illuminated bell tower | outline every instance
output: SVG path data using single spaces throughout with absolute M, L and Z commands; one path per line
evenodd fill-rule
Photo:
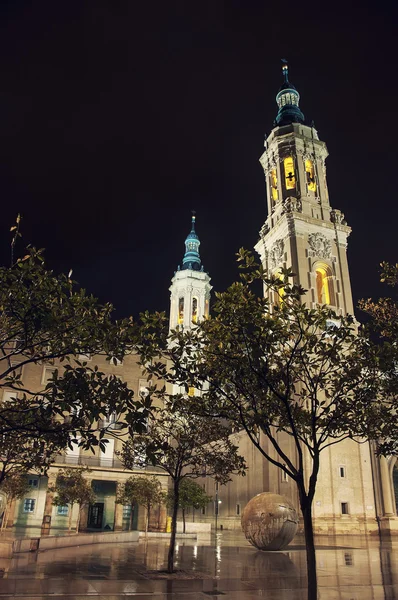
M 276 96 L 278 111 L 275 121 L 275 127 L 265 141 L 265 150 L 260 159 L 265 174 L 267 194 L 268 216 L 260 232 L 260 239 L 255 247 L 268 274 L 278 275 L 281 267 L 291 267 L 298 283 L 308 290 L 305 299 L 307 306 L 313 307 L 317 304 L 327 304 L 340 313 L 353 313 L 353 307 L 347 257 L 347 239 L 351 231 L 347 224 L 341 211 L 332 208 L 329 201 L 325 162 L 328 152 L 325 143 L 320 140 L 314 127 L 305 124 L 304 116 L 299 107 L 300 96 L 294 85 L 289 82 L 287 62 L 282 61 L 283 82 Z
M 190 327 L 209 314 L 210 292 L 212 288 L 209 275 L 203 269 L 201 262 L 199 251 L 200 242 L 195 229 L 195 215 L 193 212 L 191 230 L 185 241 L 185 252 L 181 268 L 179 265 L 172 279 L 170 290 L 171 294 L 170 319 L 170 329 L 174 329 L 178 326 L 186 328 Z

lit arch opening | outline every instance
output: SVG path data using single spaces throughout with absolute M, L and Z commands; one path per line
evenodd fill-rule
M 278 183 L 277 172 L 276 168 L 275 168 L 271 170 L 270 175 L 270 180 L 271 194 L 272 200 L 274 204 L 278 201 Z
M 295 171 L 293 157 L 289 156 L 284 159 L 284 166 L 285 182 L 285 186 L 287 190 L 291 189 L 295 189 L 296 185 Z
M 318 304 L 325 305 L 334 305 L 334 301 L 332 285 L 331 278 L 331 273 L 330 268 L 326 265 L 318 264 L 315 266 L 316 286 L 316 299 Z
M 181 325 L 183 324 L 184 320 L 184 299 L 185 298 L 181 297 L 178 302 L 178 324 Z
M 197 297 L 193 297 L 192 302 L 192 321 L 193 323 L 197 323 L 198 319 L 198 299 Z
M 305 168 L 306 176 L 307 188 L 309 191 L 316 192 L 317 187 L 316 185 L 315 172 L 313 160 L 307 159 L 305 161 Z
M 274 291 L 274 304 L 280 307 L 283 303 L 285 294 L 285 287 L 281 287 Z M 273 276 L 281 281 L 285 280 L 284 279 L 284 276 L 281 271 L 282 270 L 278 270 L 273 273 Z

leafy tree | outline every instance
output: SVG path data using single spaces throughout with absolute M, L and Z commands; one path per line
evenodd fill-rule
M 244 269 L 240 282 L 235 283 L 225 292 L 217 295 L 212 318 L 206 319 L 191 331 L 177 330 L 168 338 L 162 315 L 144 315 L 144 322 L 153 342 L 152 346 L 142 344 L 143 359 L 149 371 L 171 382 L 180 381 L 187 387 L 193 385 L 202 391 L 189 410 L 217 419 L 223 418 L 236 430 L 243 430 L 256 448 L 267 460 L 287 474 L 296 484 L 303 518 L 307 553 L 308 597 L 315 600 L 317 593 L 316 565 L 312 515 L 312 507 L 319 472 L 321 451 L 348 438 L 359 440 L 371 432 L 369 415 L 374 411 L 378 385 L 378 373 L 373 348 L 365 337 L 358 334 L 354 317 L 338 315 L 326 305 L 308 309 L 302 301 L 304 289 L 291 283 L 293 275 L 290 270 L 283 270 L 280 277 L 269 277 L 249 252 L 241 250 L 239 259 Z M 254 292 L 259 282 L 265 287 L 265 297 L 260 297 Z M 287 436 L 291 441 L 291 451 L 287 451 L 282 439 Z M 273 292 L 277 299 L 273 306 L 269 303 L 268 292 Z
M 85 468 L 68 468 L 60 471 L 57 476 L 55 484 L 49 487 L 49 491 L 56 494 L 53 500 L 54 506 L 69 506 L 68 531 L 71 531 L 73 507 L 77 503 L 79 507 L 78 518 L 76 524 L 76 534 L 79 530 L 81 513 L 84 506 L 95 503 L 95 494 L 90 483 L 84 476 L 85 473 L 89 473 L 91 469 Z
M 83 355 L 104 355 L 110 360 L 121 359 L 125 353 L 134 349 L 134 328 L 131 318 L 116 322 L 112 320 L 113 307 L 109 304 L 102 305 L 71 279 L 71 273 L 56 275 L 45 267 L 43 251 L 29 245 L 24 256 L 14 261 L 14 250 L 19 231 L 19 220 L 13 228 L 11 267 L 0 267 L 0 388 L 10 392 L 0 405 L 0 436 L 16 433 L 19 437 L 19 447 L 32 448 L 32 440 L 41 440 L 49 451 L 57 447 L 61 450 L 78 438 L 81 444 L 88 448 L 101 443 L 107 431 L 98 427 L 98 422 L 112 413 L 127 415 L 125 419 L 130 427 L 142 429 L 145 419 L 145 411 L 140 400 L 135 401 L 131 390 L 115 376 L 106 376 L 96 368 L 91 368 L 78 359 Z M 22 368 L 42 364 L 54 366 L 53 377 L 39 389 L 27 388 L 22 376 Z M 0 481 L 8 474 L 6 467 L 0 473 Z M 20 468 L 30 469 L 30 460 Z
M 153 477 L 130 477 L 118 491 L 116 502 L 125 505 L 131 505 L 132 509 L 135 503 L 144 506 L 146 510 L 145 527 L 145 532 L 147 535 L 149 524 L 151 508 L 156 505 L 161 504 L 165 498 L 160 482 L 156 477 L 152 476 Z
M 397 413 L 398 405 L 397 400 L 398 378 L 398 302 L 396 297 L 382 297 L 376 301 L 369 299 L 360 301 L 359 306 L 370 318 L 366 325 L 366 333 L 376 344 L 379 377 L 378 384 L 378 397 L 380 401 L 373 413 L 374 428 L 376 433 L 377 454 L 386 455 L 396 454 L 398 450 L 398 426 Z M 385 283 L 391 287 L 393 294 L 398 283 L 398 264 L 393 265 L 384 261 L 381 265 L 381 282 Z
M 184 478 L 181 483 L 179 493 L 179 507 L 182 511 L 183 523 L 183 534 L 186 530 L 186 520 L 185 518 L 186 512 L 190 507 L 194 510 L 204 509 L 212 499 L 212 497 L 206 494 L 205 490 L 200 485 L 190 478 Z M 174 495 L 173 490 L 169 490 L 166 501 L 169 507 L 174 507 Z
M 151 392 L 164 402 L 162 407 L 153 408 L 150 428 L 148 434 L 134 436 L 125 443 L 121 454 L 122 460 L 127 468 L 133 468 L 144 456 L 153 465 L 163 470 L 171 476 L 173 489 L 172 528 L 168 556 L 168 573 L 174 572 L 174 555 L 178 507 L 180 502 L 180 487 L 184 478 L 196 478 L 205 475 L 214 476 L 216 480 L 223 484 L 230 480 L 230 474 L 234 472 L 243 473 L 245 467 L 243 459 L 237 453 L 237 449 L 230 439 L 231 429 L 217 420 L 195 415 L 192 410 L 193 401 L 179 394 L 167 394 L 164 388 Z
M 13 500 L 21 498 L 26 495 L 29 490 L 29 487 L 26 473 L 21 473 L 13 472 L 8 478 L 1 483 L 0 487 L 0 491 L 6 495 L 6 502 L 1 521 L 1 531 L 5 528 L 7 524 L 10 508 Z

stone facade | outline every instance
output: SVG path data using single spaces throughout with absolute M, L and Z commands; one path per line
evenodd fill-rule
M 23 498 L 15 502 L 14 508 L 9 513 L 8 526 L 28 528 L 42 526 L 44 515 L 51 518 L 51 531 L 67 528 L 68 508 L 60 509 L 52 505 L 52 494 L 46 490 L 55 480 L 60 468 L 76 468 L 81 465 L 91 468 L 87 476 L 96 494 L 96 508 L 87 507 L 83 509 L 80 525 L 80 530 L 121 530 L 130 528 L 130 518 L 129 509 L 115 503 L 117 485 L 122 484 L 133 475 L 154 475 L 159 478 L 165 492 L 168 484 L 166 475 L 158 470 L 150 467 L 144 469 L 140 468 L 130 471 L 124 468 L 116 453 L 122 447 L 123 430 L 119 430 L 117 439 L 110 436 L 105 453 L 96 447 L 95 452 L 82 450 L 77 447 L 56 458 L 55 462 L 48 471 L 48 476 L 29 475 L 28 479 L 31 484 L 29 493 Z M 102 372 L 120 377 L 138 395 L 146 385 L 146 380 L 138 363 L 138 358 L 132 354 L 126 356 L 121 364 L 111 365 L 102 355 L 89 358 L 89 366 L 97 365 Z M 23 368 L 22 379 L 27 388 L 38 392 L 56 367 L 62 372 L 62 364 L 27 365 Z M 156 530 L 164 530 L 166 519 L 166 507 L 157 507 L 152 511 L 150 528 Z M 132 522 L 133 528 L 144 529 L 145 511 L 144 507 L 135 507 Z M 79 508 L 76 505 L 73 509 L 72 527 L 75 526 Z

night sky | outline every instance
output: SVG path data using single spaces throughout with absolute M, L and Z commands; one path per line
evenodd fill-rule
M 235 255 L 240 246 L 253 247 L 266 216 L 265 182 L 259 158 L 263 151 L 264 134 L 270 133 L 276 113 L 275 95 L 281 83 L 280 58 L 289 59 L 290 78 L 301 94 L 300 106 L 309 124 L 313 119 L 321 139 L 329 146 L 327 169 L 331 205 L 343 211 L 353 232 L 350 238 L 349 257 L 354 300 L 383 292 L 378 283 L 378 265 L 384 258 L 398 263 L 397 233 L 398 177 L 398 97 L 396 67 L 397 19 L 385 3 L 357 4 L 322 3 L 288 3 L 248 0 L 174 1 L 82 0 L 26 2 L 1 0 L 0 7 L 0 165 L 1 209 L 0 264 L 9 264 L 9 228 L 20 211 L 24 242 L 45 248 L 49 265 L 57 271 L 73 270 L 75 279 L 102 300 L 114 302 L 118 316 L 137 315 L 140 310 L 168 310 L 170 280 L 182 257 L 192 209 L 197 210 L 197 229 L 201 242 L 201 257 L 215 289 L 221 291 L 237 278 Z

